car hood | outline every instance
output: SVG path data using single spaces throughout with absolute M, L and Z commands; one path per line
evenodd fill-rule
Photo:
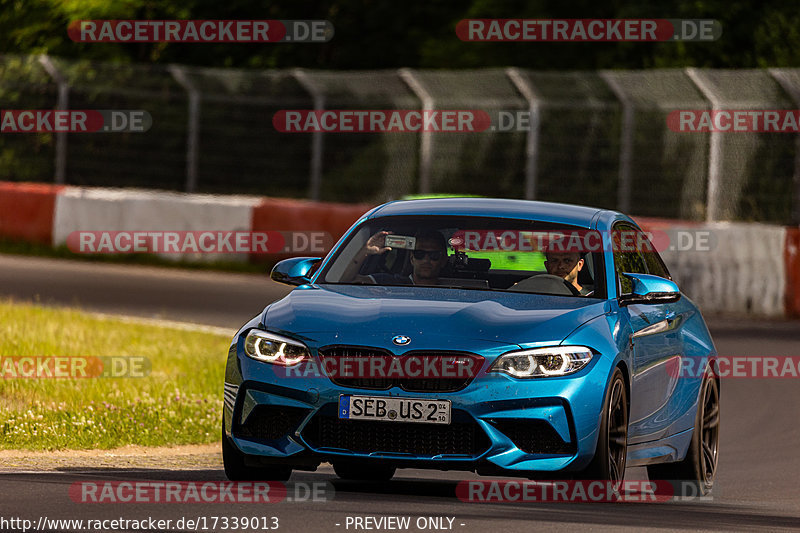
M 300 337 L 311 346 L 317 347 L 334 344 L 379 346 L 399 351 L 390 340 L 396 335 L 409 336 L 411 341 L 404 349 L 439 349 L 476 351 L 539 342 L 559 342 L 580 325 L 605 312 L 604 300 L 495 291 L 463 290 L 429 287 L 390 287 L 347 285 L 315 285 L 296 288 L 286 297 L 266 308 L 261 323 L 270 330 Z

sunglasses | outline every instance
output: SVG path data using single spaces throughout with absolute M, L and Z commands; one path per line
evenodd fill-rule
M 424 259 L 427 255 L 433 261 L 438 261 L 443 256 L 441 251 L 417 250 L 413 250 L 412 254 L 415 259 L 420 260 Z

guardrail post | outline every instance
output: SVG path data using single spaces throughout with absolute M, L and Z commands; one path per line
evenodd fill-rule
M 710 134 L 710 145 L 708 179 L 706 214 L 706 221 L 712 222 L 717 220 L 719 216 L 719 187 L 721 176 L 723 160 L 722 147 L 722 134 L 718 131 L 712 131 Z M 697 87 L 703 95 L 712 104 L 712 112 L 717 111 L 721 109 L 721 102 L 711 87 L 696 68 L 690 67 L 685 70 L 687 75 Z
M 537 94 L 532 84 L 522 74 L 518 68 L 511 67 L 505 70 L 508 77 L 528 103 L 530 115 L 530 125 L 526 140 L 526 157 L 524 198 L 530 200 L 536 199 L 539 141 L 541 116 L 541 99 Z
M 314 131 L 312 134 L 311 160 L 309 184 L 309 196 L 311 200 L 320 201 L 320 194 L 322 174 L 322 165 L 324 145 L 323 131 Z M 314 111 L 321 111 L 325 109 L 325 99 L 323 91 L 309 77 L 306 72 L 301 69 L 294 69 L 293 74 L 298 83 L 311 95 L 313 101 Z
M 175 65 L 169 65 L 168 70 L 178 84 L 179 84 L 187 91 L 188 97 L 187 151 L 186 177 L 185 192 L 195 192 L 197 189 L 198 177 L 197 179 L 199 151 L 199 136 L 200 94 L 197 88 L 186 74 L 182 66 Z
M 58 94 L 56 108 L 59 110 L 68 110 L 69 106 L 69 85 L 68 81 L 52 62 L 50 58 L 46 55 L 41 55 L 37 58 L 48 74 L 53 78 L 57 85 Z M 55 133 L 55 162 L 54 160 L 55 171 L 54 180 L 56 184 L 66 184 L 67 148 L 67 132 L 60 131 Z
M 432 132 L 423 130 L 421 132 L 420 161 L 420 169 L 419 194 L 426 194 L 430 193 L 430 186 L 432 165 L 433 143 Z M 408 86 L 422 104 L 423 111 L 432 111 L 435 107 L 435 102 L 433 97 L 425 88 L 419 79 L 416 77 L 411 69 L 404 68 L 399 70 L 398 73 L 401 78 Z
M 619 101 L 622 107 L 622 126 L 620 138 L 620 154 L 617 199 L 618 210 L 629 213 L 631 205 L 632 179 L 632 159 L 635 123 L 634 118 L 635 109 L 633 103 L 616 79 L 608 72 L 599 72 L 600 76 L 606 83 Z

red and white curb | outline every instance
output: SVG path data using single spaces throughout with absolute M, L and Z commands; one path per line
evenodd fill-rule
M 247 196 L 224 196 L 124 189 L 88 188 L 42 184 L 0 182 L 0 237 L 55 246 L 63 246 L 72 232 L 81 231 L 325 231 L 337 240 L 371 205 L 338 204 Z M 661 253 L 677 283 L 705 312 L 770 317 L 800 317 L 800 227 L 735 222 L 697 223 L 673 220 L 637 218 L 644 230 L 708 230 L 714 234 L 714 246 L 709 249 L 665 250 Z M 253 254 L 172 254 L 163 254 L 170 259 L 213 261 L 222 258 L 237 261 L 258 261 L 264 258 Z

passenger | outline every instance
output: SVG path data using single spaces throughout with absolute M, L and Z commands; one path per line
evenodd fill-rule
M 368 256 L 382 254 L 393 249 L 385 245 L 386 236 L 392 233 L 387 231 L 380 231 L 370 237 L 362 248 L 355 256 L 349 267 L 342 276 L 342 281 L 355 281 L 365 283 L 388 285 L 437 285 L 439 281 L 439 276 L 448 259 L 446 238 L 438 231 L 432 230 L 420 231 L 416 236 L 415 248 L 411 251 L 410 258 L 412 273 L 407 276 L 386 272 L 363 275 L 358 273 L 361 266 Z

